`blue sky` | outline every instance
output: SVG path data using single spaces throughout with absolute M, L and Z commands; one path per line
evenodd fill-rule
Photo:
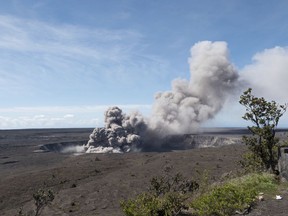
M 288 1 L 236 0 L 232 1 L 224 0 L 154 0 L 148 1 L 137 0 L 0 0 L 0 101 L 0 129 L 15 128 L 70 127 L 93 127 L 103 125 L 103 113 L 108 106 L 119 105 L 124 111 L 139 110 L 149 116 L 156 92 L 170 90 L 172 79 L 179 78 L 190 79 L 188 61 L 190 48 L 196 43 L 203 40 L 216 41 L 226 41 L 229 47 L 231 60 L 239 72 L 254 83 L 263 83 L 262 90 L 263 95 L 281 102 L 285 101 L 288 79 L 287 37 L 288 33 Z M 234 104 L 225 108 L 216 119 L 210 122 L 212 126 L 242 126 L 247 124 L 241 118 L 238 106 Z M 258 70 L 265 71 L 270 68 L 277 72 L 264 74 Z M 271 78 L 278 85 L 270 85 Z M 276 97 L 272 96 L 280 92 Z

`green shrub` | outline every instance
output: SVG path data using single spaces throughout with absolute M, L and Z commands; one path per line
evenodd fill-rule
M 41 213 L 44 207 L 51 203 L 54 199 L 55 196 L 54 195 L 53 191 L 49 189 L 48 190 L 40 189 L 38 191 L 33 194 L 34 203 L 36 208 L 35 211 L 35 216 L 39 216 Z M 24 213 L 22 208 L 21 207 L 18 213 L 19 216 L 24 216 L 29 215 Z
M 223 216 L 227 216 L 233 214 L 237 210 L 243 210 L 248 207 L 248 205 L 253 203 L 254 198 L 257 194 L 255 190 L 250 190 L 246 191 L 234 185 L 226 184 L 227 185 L 220 186 L 215 188 L 209 193 L 205 195 L 201 196 L 192 203 L 192 207 L 197 215 L 205 216 L 212 215 Z
M 33 194 L 34 202 L 35 200 L 36 211 L 35 216 L 36 216 L 40 215 L 41 211 L 43 208 L 54 200 L 54 193 L 50 190 L 44 191 L 46 190 L 40 189 L 35 193 Z
M 164 175 L 166 176 L 155 177 L 151 179 L 150 183 L 150 187 L 148 191 L 139 195 L 134 199 L 130 199 L 125 201 L 121 201 L 120 204 L 125 215 L 130 216 L 169 216 L 176 215 L 186 208 L 185 201 L 189 198 L 188 194 L 192 193 L 199 188 L 198 183 L 192 180 L 185 179 L 182 175 L 178 173 L 174 176 Z
M 260 157 L 253 153 L 254 152 L 248 151 L 250 152 L 245 153 L 242 155 L 242 159 L 239 162 L 240 166 L 243 168 L 245 173 L 253 173 L 257 172 L 260 173 L 266 170 L 265 165 L 262 161 Z
M 194 214 L 201 216 L 228 216 L 234 214 L 236 210 L 240 211 L 249 210 L 251 206 L 255 203 L 255 198 L 259 192 L 265 192 L 277 189 L 277 185 L 273 175 L 268 174 L 264 173 L 265 174 L 252 174 L 241 177 L 242 178 L 233 179 L 221 185 L 218 185 L 212 188 L 210 192 L 204 194 L 193 200 L 191 206 L 194 210 Z
M 187 198 L 188 197 L 184 195 L 179 193 L 173 192 L 166 193 L 164 196 L 158 197 L 153 194 L 149 193 L 145 192 L 147 193 L 142 193 L 139 195 L 134 199 L 132 199 L 125 201 L 120 202 L 120 204 L 125 215 L 130 216 L 170 216 L 175 215 L 181 211 L 182 209 L 186 207 L 183 203 Z
M 277 186 L 278 182 L 276 180 L 274 175 L 269 173 L 253 173 L 243 176 L 243 177 L 231 180 L 231 184 L 239 185 L 239 183 L 243 187 L 247 189 L 255 188 L 257 191 L 262 192 L 266 192 L 276 190 L 278 185 Z

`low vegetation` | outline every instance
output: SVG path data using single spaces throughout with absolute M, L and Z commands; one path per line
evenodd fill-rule
M 124 201 L 120 202 L 123 212 L 128 216 L 156 216 L 160 215 L 167 216 L 178 215 L 183 210 L 188 208 L 185 202 L 199 187 L 199 185 L 196 181 L 185 178 L 179 173 L 173 176 L 166 174 L 159 177 L 155 177 L 151 179 L 150 183 L 150 187 L 148 191 L 140 194 L 135 199 L 131 199 Z
M 172 216 L 181 215 L 185 209 L 185 215 L 202 216 L 227 216 L 235 214 L 237 212 L 241 214 L 248 213 L 257 202 L 257 196 L 261 193 L 269 194 L 277 190 L 278 186 L 278 182 L 273 174 L 265 173 L 252 173 L 239 177 L 231 179 L 224 182 L 212 184 L 205 191 L 197 189 L 202 186 L 193 181 L 186 185 L 187 180 L 183 181 L 174 188 L 168 186 L 167 181 L 161 181 L 163 177 L 157 178 L 153 178 L 151 181 L 151 185 L 154 189 L 150 189 L 146 192 L 140 194 L 135 199 L 131 199 L 121 202 L 121 207 L 126 216 Z M 157 184 L 154 184 L 155 179 L 157 179 Z M 178 190 L 173 190 L 180 187 Z M 175 176 L 174 178 L 179 178 Z
M 220 216 L 227 216 L 235 214 L 236 211 L 243 214 L 249 212 L 257 200 L 256 198 L 259 193 L 265 193 L 270 192 L 277 189 L 277 182 L 274 177 L 274 175 L 265 173 L 259 174 L 254 173 L 230 180 L 220 185 L 216 185 L 212 186 L 209 192 L 200 195 L 192 201 L 190 206 L 193 210 L 194 215 L 201 216 L 211 216 L 215 215 Z

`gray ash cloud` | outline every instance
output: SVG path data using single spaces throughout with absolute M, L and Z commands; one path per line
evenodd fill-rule
M 140 150 L 143 143 L 141 138 L 146 132 L 148 127 L 146 122 L 143 116 L 136 112 L 132 113 L 129 115 L 124 114 L 120 108 L 116 107 L 110 107 L 105 113 L 105 128 L 95 128 L 91 135 L 89 140 L 86 146 L 86 152 L 126 152 Z
M 159 146 L 163 138 L 168 135 L 190 133 L 195 132 L 203 122 L 213 118 L 221 109 L 227 99 L 239 86 L 239 76 L 237 71 L 229 59 L 229 54 L 226 42 L 216 42 L 204 41 L 195 44 L 191 49 L 191 56 L 188 61 L 190 66 L 190 80 L 181 79 L 177 79 L 172 82 L 172 91 L 162 92 L 156 94 L 151 116 L 145 118 L 140 113 L 135 112 L 128 115 L 124 114 L 120 108 L 116 107 L 112 107 L 107 110 L 105 114 L 105 128 L 96 128 L 90 136 L 90 139 L 86 146 L 87 152 L 124 152 L 135 151 Z

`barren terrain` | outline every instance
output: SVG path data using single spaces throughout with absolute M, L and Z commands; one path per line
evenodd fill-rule
M 16 215 L 22 206 L 24 212 L 29 212 L 34 208 L 32 194 L 40 188 L 51 188 L 56 196 L 51 205 L 46 207 L 41 215 L 112 215 L 123 215 L 119 205 L 120 200 L 133 197 L 146 189 L 152 177 L 162 174 L 165 167 L 172 167 L 171 172 L 179 172 L 188 177 L 198 178 L 206 169 L 209 173 L 209 177 L 213 181 L 230 172 L 239 169 L 237 163 L 242 153 L 246 151 L 246 147 L 240 143 L 216 147 L 189 149 L 189 143 L 193 143 L 190 137 L 182 147 L 187 150 L 178 149 L 164 152 L 146 152 L 119 154 L 84 154 L 80 155 L 66 154 L 55 151 L 39 151 L 43 145 L 58 146 L 73 144 L 79 144 L 87 142 L 91 129 L 45 129 L 40 130 L 20 130 L 0 131 L 0 215 Z M 254 209 L 251 215 L 278 215 L 288 215 L 288 191 L 282 191 L 283 200 L 279 201 L 269 196 Z M 205 133 L 211 141 L 216 137 L 240 138 L 245 130 L 231 130 L 222 131 L 210 131 Z

